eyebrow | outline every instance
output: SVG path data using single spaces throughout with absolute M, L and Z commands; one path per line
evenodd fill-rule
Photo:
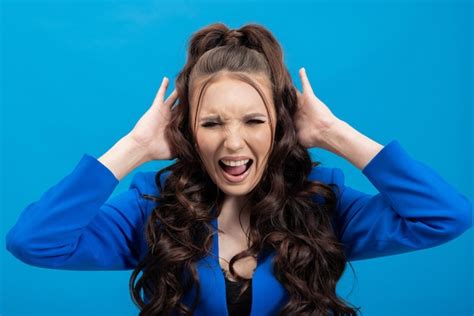
M 255 112 L 247 114 L 242 118 L 246 119 L 259 117 L 266 118 L 266 115 L 261 113 Z M 208 120 L 218 119 L 219 120 L 222 118 L 218 115 L 212 115 L 205 117 L 199 120 L 201 121 Z

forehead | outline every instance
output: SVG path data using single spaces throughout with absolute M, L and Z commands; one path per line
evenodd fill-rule
M 199 117 L 212 114 L 225 115 L 237 115 L 251 111 L 258 112 L 265 114 L 267 113 L 264 101 L 258 91 L 249 83 L 235 78 L 223 77 L 216 81 L 209 84 L 202 98 L 199 108 Z M 264 79 L 258 76 L 252 78 L 255 83 L 260 89 L 266 101 L 270 105 L 271 100 L 268 86 Z

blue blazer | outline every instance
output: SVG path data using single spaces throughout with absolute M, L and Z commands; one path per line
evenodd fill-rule
M 22 211 L 16 223 L 8 232 L 6 238 L 6 249 L 24 263 L 43 268 L 74 270 L 124 270 L 133 269 L 144 255 L 147 248 L 143 232 L 144 224 L 156 203 L 140 197 L 142 193 L 158 195 L 154 172 L 136 172 L 128 190 L 110 198 L 119 181 L 115 177 L 112 172 L 91 155 L 84 154 L 72 172 L 45 192 L 38 201 L 31 203 Z M 409 156 L 397 140 L 392 140 L 361 170 L 380 193 L 373 195 L 365 194 L 345 185 L 343 172 L 338 168 L 314 167 L 308 178 L 326 183 L 334 183 L 339 187 L 336 217 L 333 222 L 337 236 L 346 245 L 349 261 L 393 255 L 436 246 L 456 238 L 472 226 L 472 204 L 466 197 L 458 192 L 429 167 Z M 195 315 L 227 315 L 224 275 L 219 268 L 218 253 L 218 239 L 214 235 L 211 255 L 197 262 L 202 296 Z M 287 292 L 273 275 L 271 261 L 275 253 L 258 256 L 257 268 L 252 279 L 252 298 L 251 315 L 273 315 L 288 299 Z M 184 302 L 190 304 L 195 294 L 194 289 L 183 298 Z M 170 171 L 161 175 L 160 180 L 163 184 Z M 217 220 L 212 223 L 217 229 Z

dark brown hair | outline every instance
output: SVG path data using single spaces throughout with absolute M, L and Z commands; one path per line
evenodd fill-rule
M 254 86 L 248 78 L 263 75 L 268 80 L 276 113 L 276 127 L 267 165 L 260 182 L 246 195 L 246 203 L 240 212 L 250 212 L 250 248 L 234 256 L 228 265 L 233 278 L 245 282 L 241 294 L 249 285 L 250 280 L 240 277 L 233 269 L 234 262 L 241 258 L 258 255 L 261 251 L 272 250 L 275 254 L 272 264 L 275 276 L 288 292 L 289 300 L 280 311 L 280 315 L 327 315 L 330 309 L 337 315 L 356 315 L 356 311 L 336 294 L 336 284 L 344 272 L 347 261 L 344 252 L 344 248 L 335 235 L 331 220 L 336 206 L 336 195 L 332 190 L 335 186 L 307 179 L 313 167 L 317 167 L 320 162 L 312 162 L 308 151 L 297 140 L 293 119 L 297 106 L 296 89 L 284 64 L 282 49 L 270 31 L 258 24 L 248 24 L 236 30 L 232 30 L 220 22 L 203 28 L 194 34 L 189 42 L 187 61 L 175 82 L 179 103 L 172 108 L 172 117 L 168 127 L 168 138 L 177 158 L 175 163 L 159 171 L 156 176 L 156 182 L 160 193 L 158 197 L 147 195 L 142 196 L 157 203 L 146 223 L 145 231 L 148 248 L 147 254 L 134 270 L 130 279 L 130 289 L 134 302 L 140 309 L 140 316 L 167 315 L 174 310 L 185 315 L 191 315 L 199 301 L 200 290 L 196 262 L 209 255 L 214 232 L 210 222 L 219 215 L 224 195 L 208 175 L 199 156 L 190 120 L 190 101 L 198 87 L 204 86 L 222 74 L 234 75 Z M 187 306 L 180 300 L 194 286 L 198 291 L 192 306 Z M 164 187 L 159 181 L 161 174 L 166 171 L 170 172 Z M 322 197 L 323 202 L 316 202 L 313 198 L 316 194 Z M 145 301 L 140 295 L 142 289 L 145 295 Z M 143 275 L 136 281 L 140 271 Z M 211 212 L 215 206 L 218 212 Z

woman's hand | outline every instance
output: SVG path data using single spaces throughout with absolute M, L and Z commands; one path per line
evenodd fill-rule
M 302 84 L 303 94 L 297 88 L 298 108 L 294 116 L 294 122 L 299 143 L 307 148 L 318 147 L 327 149 L 327 145 L 325 143 L 325 135 L 339 120 L 322 101 L 319 100 L 314 93 L 304 68 L 300 68 L 299 73 Z
M 165 132 L 169 121 L 171 117 L 171 108 L 177 99 L 177 93 L 175 89 L 164 102 L 165 93 L 169 83 L 169 79 L 165 76 L 151 106 L 138 121 L 132 130 L 127 136 L 131 140 L 136 143 L 139 147 L 144 149 L 149 160 L 168 160 L 173 159 L 175 154 L 170 146 Z

